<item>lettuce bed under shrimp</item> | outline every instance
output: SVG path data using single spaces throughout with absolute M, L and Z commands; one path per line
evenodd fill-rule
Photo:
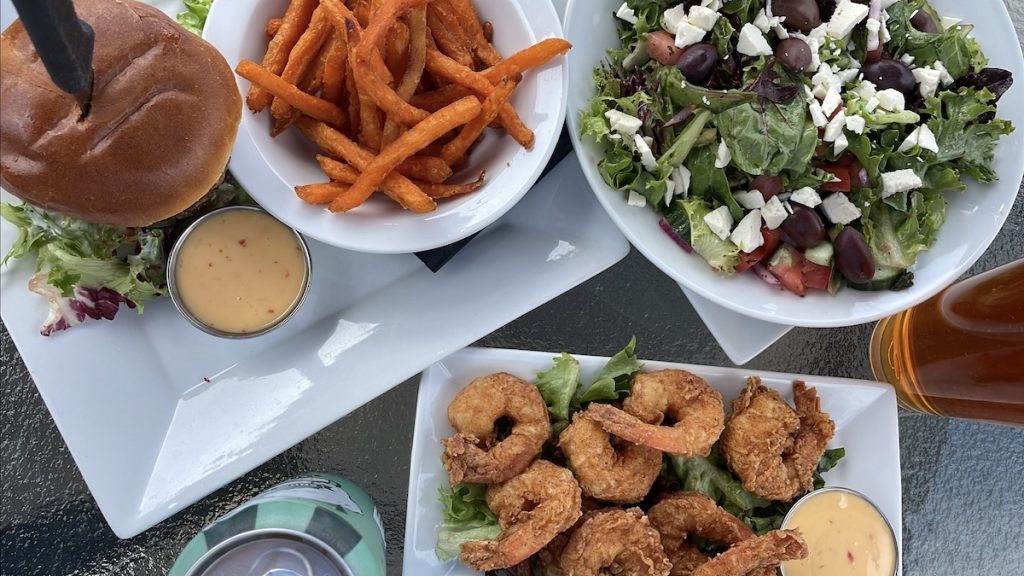
M 548 406 L 553 432 L 551 444 L 556 444 L 558 435 L 571 420 L 574 413 L 585 409 L 590 402 L 612 403 L 629 395 L 632 378 L 644 368 L 636 356 L 636 337 L 610 359 L 592 383 L 582 384 L 579 361 L 565 352 L 553 359 L 552 368 L 538 373 L 534 382 Z M 779 528 L 792 503 L 765 500 L 744 489 L 738 479 L 728 469 L 716 443 L 709 456 L 688 458 L 666 455 L 661 474 L 664 481 L 675 489 L 698 492 L 707 496 L 760 534 Z M 461 542 L 495 538 L 501 532 L 496 517 L 485 502 L 486 485 L 462 483 L 452 487 L 439 487 L 439 497 L 442 507 L 442 520 L 439 526 L 435 553 L 442 562 L 458 557 Z M 813 477 L 814 489 L 825 486 L 822 474 L 834 468 L 845 455 L 844 448 L 827 449 L 819 461 Z M 705 551 L 717 551 L 708 546 Z
M 487 505 L 484 498 L 486 485 L 462 483 L 447 489 L 439 486 L 439 498 L 443 507 L 443 519 L 439 527 L 435 555 L 442 561 L 447 561 L 458 556 L 461 543 L 470 541 L 492 539 L 496 538 L 500 532 L 497 518 Z

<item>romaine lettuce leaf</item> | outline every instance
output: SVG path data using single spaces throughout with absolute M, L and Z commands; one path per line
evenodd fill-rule
M 726 274 L 731 274 L 735 272 L 735 268 L 739 261 L 739 248 L 729 240 L 722 240 L 711 231 L 704 218 L 711 210 L 710 204 L 699 198 L 690 198 L 678 202 L 689 218 L 691 230 L 690 244 L 697 253 L 702 256 L 713 269 Z
M 971 25 L 961 24 L 936 33 L 924 33 L 911 26 L 911 18 L 918 9 L 924 9 L 934 14 L 935 12 L 925 0 L 906 0 L 892 5 L 887 10 L 889 17 L 888 23 L 891 39 L 886 45 L 887 50 L 895 59 L 907 53 L 914 57 L 916 66 L 932 66 L 937 60 L 941 61 L 954 79 L 959 78 L 969 72 L 983 69 L 988 61 L 976 39 L 969 35 L 973 28 Z
M 177 16 L 177 20 L 180 25 L 197 35 L 201 35 L 212 4 L 214 0 L 184 0 L 186 10 L 181 12 Z
M 48 283 L 56 287 L 65 298 L 71 296 L 75 285 L 113 289 L 138 306 L 140 313 L 144 302 L 163 295 L 165 282 L 164 231 L 160 229 L 126 229 L 88 223 L 66 216 L 49 213 L 29 204 L 13 205 L 0 203 L 0 215 L 19 228 L 19 236 L 2 263 L 38 251 L 36 270 L 48 272 Z
M 743 217 L 743 210 L 736 201 L 731 190 L 725 169 L 716 168 L 715 164 L 717 153 L 717 145 L 705 145 L 694 150 L 686 162 L 687 168 L 694 174 L 703 175 L 703 177 L 691 179 L 690 197 L 701 198 L 710 202 L 728 206 L 733 219 L 737 222 Z
M 818 132 L 808 116 L 806 104 L 800 99 L 794 98 L 788 102 L 779 104 L 764 101 L 742 104 L 719 113 L 715 119 L 719 132 L 732 154 L 732 163 L 749 175 L 776 175 L 785 170 L 805 170 L 818 144 Z
M 631 380 L 635 374 L 641 370 L 643 366 L 637 359 L 635 351 L 636 341 L 635 335 L 624 349 L 615 354 L 606 364 L 595 381 L 590 386 L 579 389 L 577 405 L 588 402 L 610 402 L 620 399 L 629 393 Z
M 852 92 L 847 92 L 844 105 L 848 116 L 857 115 L 865 119 L 867 129 L 872 130 L 888 128 L 892 125 L 912 125 L 920 122 L 920 115 L 910 110 L 904 110 L 896 112 L 888 111 L 881 108 L 876 108 L 869 113 L 866 108 L 867 102 Z
M 758 95 L 752 92 L 736 90 L 714 90 L 694 85 L 686 82 L 681 72 L 675 66 L 659 66 L 651 74 L 651 83 L 659 88 L 655 93 L 655 101 L 660 103 L 659 108 L 665 108 L 676 111 L 689 107 L 701 108 L 717 113 L 747 103 L 753 102 L 758 99 Z
M 735 29 L 732 25 L 728 18 L 719 18 L 715 24 L 711 31 L 711 42 L 715 47 L 720 58 L 724 56 L 732 54 L 732 38 L 735 33 Z
M 939 228 L 944 221 L 947 202 L 941 191 L 927 190 L 918 190 L 907 195 L 906 204 L 901 206 L 892 196 L 885 201 L 872 203 L 869 210 L 865 210 L 861 220 L 863 233 L 877 265 L 883 267 L 902 269 L 908 268 L 914 264 L 919 253 L 933 245 Z
M 534 383 L 538 388 L 548 407 L 550 418 L 554 424 L 568 422 L 570 405 L 580 385 L 580 369 L 579 362 L 569 354 L 563 353 L 554 359 L 554 365 L 548 370 L 539 372 Z
M 793 503 L 778 502 L 766 500 L 744 489 L 740 481 L 729 471 L 721 454 L 719 445 L 716 443 L 708 457 L 689 457 L 669 456 L 671 467 L 669 472 L 680 484 L 682 490 L 701 493 L 712 499 L 720 506 L 746 523 L 759 535 L 779 527 Z M 820 459 L 814 475 L 814 483 L 816 490 L 824 485 L 822 474 L 834 468 L 845 455 L 843 447 L 826 451 Z
M 951 163 L 953 168 L 982 182 L 991 182 L 998 178 L 993 166 L 995 148 L 1000 138 L 1015 130 L 1011 122 L 996 117 L 988 122 L 979 122 L 979 118 L 997 110 L 992 101 L 996 98 L 991 92 L 964 87 L 957 92 L 947 91 L 926 100 L 924 111 L 930 116 L 928 126 L 935 135 L 939 150 L 934 163 Z
M 721 11 L 726 14 L 735 15 L 740 23 L 752 23 L 759 11 L 763 8 L 765 4 L 764 0 L 725 0 Z
M 461 543 L 474 540 L 495 539 L 501 531 L 497 518 L 487 505 L 485 499 L 486 485 L 462 483 L 448 489 L 439 486 L 439 497 L 442 507 L 442 521 L 438 529 L 437 543 L 435 547 L 435 554 L 440 561 L 448 561 L 458 556 Z

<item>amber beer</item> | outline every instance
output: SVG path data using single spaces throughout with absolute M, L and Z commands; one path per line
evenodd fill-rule
M 989 421 L 1024 426 L 1024 258 L 954 285 L 921 305 L 880 321 L 875 329 L 870 349 L 872 368 L 876 379 L 893 384 L 901 404 L 906 408 L 932 414 Z

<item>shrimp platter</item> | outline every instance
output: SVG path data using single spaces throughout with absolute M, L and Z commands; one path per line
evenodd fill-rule
M 727 406 L 720 392 L 696 375 L 683 370 L 644 371 L 633 354 L 633 343 L 610 361 L 592 385 L 581 385 L 579 371 L 564 369 L 576 360 L 563 353 L 552 370 L 538 374 L 535 384 L 506 372 L 478 376 L 457 393 L 448 408 L 452 434 L 443 440 L 441 458 L 451 486 L 440 495 L 445 511 L 436 554 L 443 562 L 457 557 L 465 566 L 492 576 L 776 576 L 780 563 L 806 557 L 809 552 L 800 531 L 779 529 L 792 501 L 824 483 L 820 475 L 842 457 L 841 449 L 825 452 L 836 426 L 822 409 L 815 389 L 793 382 L 794 407 L 751 376 L 744 391 Z

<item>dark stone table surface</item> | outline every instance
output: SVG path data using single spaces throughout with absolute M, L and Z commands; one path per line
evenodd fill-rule
M 120 541 L 107 527 L 4 326 L 0 331 L 2 379 L 0 386 L 0 576 L 156 576 L 165 574 L 184 543 L 210 521 L 278 481 L 309 470 L 335 470 L 365 487 L 380 507 L 388 538 L 389 574 L 400 574 L 410 448 L 417 387 L 413 378 L 182 512 L 135 538 Z M 908 576 L 1019 576 L 1024 574 L 1024 430 L 901 412 L 899 419 L 903 480 L 904 574 Z M 674 283 L 633 250 L 627 258 L 603 274 L 479 341 L 481 346 L 600 355 L 612 355 L 632 334 L 638 337 L 643 358 L 726 366 L 731 364 Z M 868 348 L 871 324 L 841 329 L 796 329 L 746 366 L 757 369 L 869 379 Z M 999 236 L 969 276 L 1024 257 L 1024 202 L 1019 198 Z M 1019 38 L 1024 32 L 1024 1 L 1008 0 Z

